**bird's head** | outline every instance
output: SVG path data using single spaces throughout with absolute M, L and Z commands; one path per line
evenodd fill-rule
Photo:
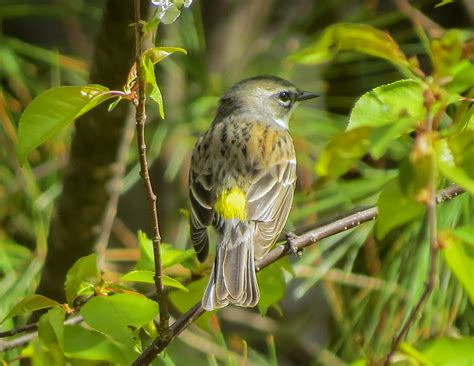
M 252 78 L 246 79 L 234 85 L 220 100 L 218 115 L 221 118 L 233 113 L 237 114 L 244 113 L 251 113 L 260 116 L 261 118 L 273 120 L 279 126 L 287 129 L 290 118 L 295 108 L 301 101 L 317 97 L 320 95 L 310 92 L 302 91 L 291 83 L 281 78 L 273 76 L 258 76 Z

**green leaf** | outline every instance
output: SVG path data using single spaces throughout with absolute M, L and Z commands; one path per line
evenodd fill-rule
M 462 32 L 458 29 L 448 30 L 442 37 L 431 40 L 431 51 L 433 55 L 432 59 L 434 70 L 434 75 L 437 77 L 445 77 L 451 74 L 451 68 L 459 63 L 462 56 L 463 42 L 463 38 Z
M 67 357 L 77 359 L 107 361 L 115 364 L 124 365 L 129 365 L 130 361 L 118 345 L 103 334 L 93 330 L 84 328 L 79 325 L 66 325 L 64 328 L 64 353 Z
M 379 213 L 376 222 L 376 238 L 381 239 L 384 237 L 393 229 L 421 217 L 424 211 L 424 205 L 416 201 L 412 197 L 403 195 L 400 189 L 400 185 L 396 179 L 386 185 L 379 196 L 378 203 L 378 207 Z
M 468 60 L 461 60 L 457 64 L 452 66 L 450 72 L 452 79 L 445 87 L 445 89 L 452 93 L 462 93 L 471 88 L 474 87 L 474 63 Z
M 396 139 L 408 132 L 413 130 L 413 120 L 410 118 L 400 118 L 397 122 L 383 126 L 377 127 L 371 129 L 369 135 L 370 145 L 369 152 L 372 157 L 377 160 L 382 157 Z
M 110 103 L 108 107 L 108 111 L 110 112 L 115 109 L 115 108 L 118 104 L 123 98 L 121 97 L 117 97 L 116 100 L 115 100 L 111 103 Z
M 327 28 L 314 44 L 292 55 L 290 59 L 296 62 L 306 64 L 319 64 L 330 60 L 335 57 L 339 51 L 356 51 L 385 59 L 401 67 L 405 68 L 409 68 L 409 63 L 406 57 L 400 49 L 397 43 L 392 39 L 388 33 L 376 29 L 368 25 L 360 24 L 339 23 L 331 26 Z
M 450 3 L 454 2 L 454 0 L 443 0 L 434 6 L 436 7 L 434 8 L 446 5 Z
M 100 279 L 100 275 L 97 262 L 97 254 L 94 253 L 87 256 L 81 258 L 76 261 L 74 265 L 70 268 L 66 276 L 65 290 L 66 294 L 66 299 L 71 306 L 75 298 L 80 292 L 83 286 L 88 286 L 87 282 Z
M 106 100 L 115 96 L 108 93 L 109 89 L 100 85 L 91 84 L 83 86 L 69 86 L 54 88 L 46 91 L 38 96 L 30 103 L 21 116 L 19 123 L 17 153 L 20 164 L 24 163 L 29 152 L 30 152 L 50 138 L 60 130 L 77 118 Z
M 474 194 L 474 130 L 466 129 L 460 133 L 438 141 L 435 146 L 438 167 L 442 174 L 449 179 L 458 184 L 472 194 Z
M 142 57 L 143 61 L 147 61 L 149 60 L 152 64 L 156 64 L 160 62 L 167 57 L 174 53 L 182 53 L 187 54 L 186 50 L 182 48 L 178 47 L 153 47 L 143 52 Z
M 429 185 L 430 177 L 434 174 L 433 154 L 427 154 L 414 158 L 412 153 L 410 158 L 402 162 L 399 171 L 399 182 L 401 193 L 406 197 L 410 197 L 415 198 L 421 196 L 426 196 L 426 187 Z
M 43 309 L 50 308 L 54 306 L 60 306 L 61 304 L 56 301 L 46 297 L 42 295 L 35 294 L 27 296 L 11 309 L 7 315 L 0 324 L 6 320 L 13 317 L 20 315 L 29 313 L 38 310 Z
M 143 66 L 145 75 L 145 79 L 148 87 L 147 90 L 147 94 L 158 104 L 160 116 L 163 120 L 165 116 L 164 111 L 164 107 L 162 95 L 157 83 L 156 78 L 154 67 L 153 63 L 149 60 L 150 59 L 143 61 Z
M 161 243 L 160 248 L 161 248 L 162 268 L 168 268 L 174 265 L 182 262 L 194 256 L 194 249 L 182 250 L 176 249 L 171 244 Z M 153 244 L 151 240 L 147 238 L 146 234 L 140 231 L 138 234 L 138 238 L 140 249 L 140 258 L 134 270 L 143 270 L 154 271 L 154 263 Z
M 431 361 L 433 365 L 440 366 L 468 366 L 472 365 L 473 359 L 474 337 L 465 337 L 459 338 L 441 337 L 423 343 L 419 348 L 420 352 Z
M 114 339 L 127 344 L 131 342 L 133 337 L 133 333 L 131 328 L 138 328 L 143 326 L 153 319 L 158 313 L 158 307 L 157 303 L 137 293 L 133 294 L 127 293 L 110 296 L 105 296 L 95 297 L 90 300 L 82 307 L 80 312 L 87 324 L 95 329 L 108 335 Z
M 38 332 L 39 336 L 41 340 L 44 345 L 51 349 L 58 347 L 63 351 L 64 345 L 64 328 L 65 312 L 62 307 L 54 307 L 46 313 L 42 315 L 39 321 Z
M 208 277 L 197 280 L 188 285 L 188 293 L 181 291 L 174 291 L 169 294 L 170 301 L 172 302 L 173 306 L 177 308 L 181 313 L 185 313 L 187 311 L 197 303 L 201 301 L 209 279 Z M 206 330 L 209 330 L 209 320 L 213 312 L 207 312 L 196 321 L 197 325 Z
M 122 281 L 135 282 L 142 282 L 147 283 L 154 284 L 154 272 L 145 270 L 135 270 L 126 274 L 120 278 Z M 162 275 L 163 284 L 166 286 L 177 288 L 188 292 L 188 289 L 178 281 L 166 275 Z
M 278 262 L 257 273 L 257 277 L 260 291 L 260 300 L 258 304 L 259 311 L 262 316 L 266 314 L 269 308 L 273 305 L 277 304 L 284 296 L 286 288 L 286 283 L 283 269 Z
M 335 135 L 321 153 L 315 167 L 316 173 L 321 176 L 337 177 L 343 174 L 353 166 L 367 151 L 370 145 L 368 137 L 369 133 L 369 128 L 365 127 L 361 127 Z
M 443 243 L 442 250 L 443 255 L 446 262 L 457 279 L 463 286 L 472 304 L 474 304 L 474 238 L 474 226 L 459 228 L 452 231 L 445 231 L 440 234 L 440 241 Z
M 164 105 L 162 95 L 156 80 L 154 65 L 158 63 L 170 55 L 174 53 L 179 52 L 186 54 L 187 53 L 185 49 L 176 47 L 155 47 L 146 50 L 142 55 L 141 59 L 143 68 L 144 68 L 146 82 L 149 87 L 147 90 L 148 95 L 158 104 L 160 116 L 163 120 L 165 116 L 164 109 Z
M 357 101 L 352 111 L 347 129 L 350 130 L 363 126 L 379 127 L 392 124 L 401 123 L 405 126 L 412 126 L 423 119 L 426 113 L 426 108 L 424 107 L 423 88 L 419 82 L 412 80 L 401 80 L 393 83 L 380 86 L 365 94 Z

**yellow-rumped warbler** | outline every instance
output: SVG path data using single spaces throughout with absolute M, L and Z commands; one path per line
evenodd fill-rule
M 294 146 L 288 130 L 288 123 L 297 102 L 319 96 L 313 93 L 301 91 L 288 81 L 274 76 L 260 76 L 241 81 L 232 87 L 220 100 L 216 116 L 207 132 L 199 138 L 194 148 L 189 176 L 191 211 L 190 209 L 191 237 L 198 258 L 201 262 L 206 259 L 209 249 L 207 226 L 212 224 L 217 232 L 216 256 L 209 282 L 202 301 L 204 310 L 211 310 L 231 304 L 253 308 L 258 302 L 260 297 L 254 263 L 268 252 L 279 236 L 286 222 L 292 203 L 296 178 L 296 163 Z

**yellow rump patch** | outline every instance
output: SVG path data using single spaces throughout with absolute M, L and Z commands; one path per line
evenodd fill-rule
M 225 219 L 232 219 L 247 220 L 246 195 L 243 191 L 236 187 L 234 187 L 231 189 L 223 192 L 218 198 L 214 206 L 214 210 Z

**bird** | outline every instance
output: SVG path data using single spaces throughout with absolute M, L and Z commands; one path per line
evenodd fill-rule
M 289 132 L 289 120 L 299 102 L 320 96 L 315 93 L 300 90 L 290 82 L 277 76 L 257 76 L 237 82 L 220 98 L 216 115 L 209 128 L 197 141 L 193 150 L 189 174 L 190 235 L 198 260 L 204 263 L 209 253 L 208 227 L 213 226 L 216 232 L 215 258 L 208 284 L 202 299 L 203 310 L 210 311 L 232 304 L 243 307 L 254 307 L 259 303 L 260 295 L 256 274 L 255 263 L 269 252 L 285 226 L 292 204 L 296 181 L 296 157 L 293 142 Z

